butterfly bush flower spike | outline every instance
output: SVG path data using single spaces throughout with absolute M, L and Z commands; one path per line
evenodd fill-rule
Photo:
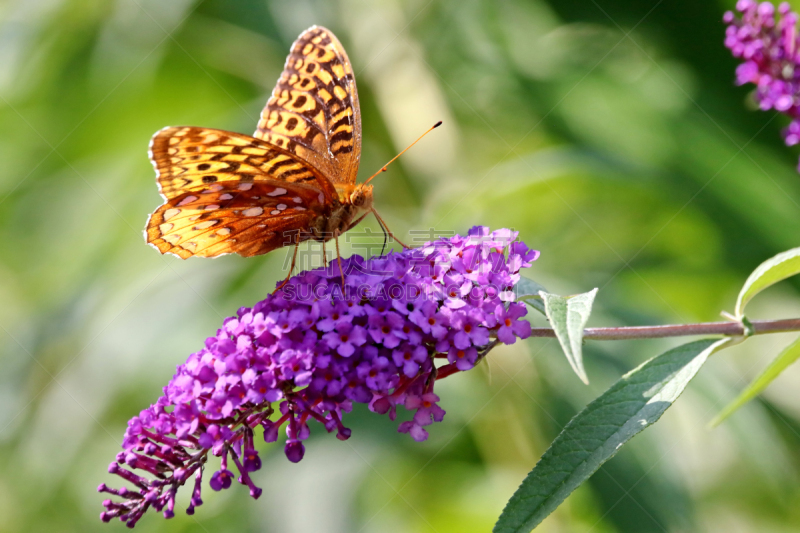
M 736 70 L 737 83 L 741 85 L 751 83 L 756 86 L 755 97 L 762 110 L 774 109 L 790 117 L 792 121 L 783 133 L 786 144 L 790 146 L 800 142 L 800 58 L 797 25 L 799 17 L 785 1 L 776 8 L 769 2 L 758 3 L 752 0 L 739 0 L 736 5 L 736 13 L 729 11 L 725 13 L 723 20 L 728 25 L 726 29 L 725 46 L 731 50 L 733 56 L 744 61 Z
M 247 486 L 254 499 L 262 493 L 251 477 L 263 465 L 255 444 L 259 427 L 266 442 L 276 442 L 285 433 L 284 453 L 290 462 L 300 462 L 314 421 L 343 441 L 352 435 L 342 419 L 359 402 L 395 421 L 399 406 L 410 412 L 397 428 L 417 441 L 425 441 L 430 424 L 444 420 L 445 412 L 434 389 L 437 379 L 473 368 L 497 343 L 512 344 L 531 335 L 524 304 L 513 301 L 513 288 L 520 278 L 520 269 L 530 266 L 539 254 L 518 241 L 516 232 L 475 227 L 465 235 L 429 242 L 421 247 L 370 259 L 355 256 L 342 260 L 344 284 L 337 264 L 295 275 L 279 290 L 250 308 L 242 308 L 180 366 L 164 390 L 164 396 L 129 421 L 122 450 L 108 469 L 129 486 L 116 489 L 103 484 L 97 489 L 114 497 L 104 501 L 103 521 L 119 518 L 132 528 L 151 506 L 168 518 L 173 517 L 177 490 L 188 482 L 194 486 L 187 514 L 202 504 L 202 478 L 209 467 L 208 484 L 214 492 L 230 488 L 234 481 Z

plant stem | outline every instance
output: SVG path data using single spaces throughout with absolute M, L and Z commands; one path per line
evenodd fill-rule
M 584 339 L 601 340 L 619 340 L 657 338 L 704 335 L 740 336 L 745 334 L 741 323 L 733 321 L 672 325 L 589 328 L 584 329 Z M 800 331 L 800 318 L 775 320 L 757 320 L 751 321 L 755 335 L 773 333 Z M 459 372 L 454 363 L 438 367 L 437 381 Z M 531 337 L 556 337 L 554 330 L 550 328 L 541 328 L 533 327 Z M 495 341 L 481 354 L 481 359 L 499 342 Z
M 725 322 L 715 322 L 691 324 L 650 326 L 588 328 L 584 329 L 584 339 L 603 340 L 617 340 L 672 337 L 702 335 L 716 335 L 739 336 L 745 334 L 741 323 L 730 321 Z M 800 331 L 800 318 L 791 319 L 751 321 L 755 334 L 777 333 L 781 332 Z M 555 337 L 555 331 L 550 328 L 532 328 L 532 337 Z

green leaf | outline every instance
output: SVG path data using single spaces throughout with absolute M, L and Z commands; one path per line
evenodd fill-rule
M 627 374 L 573 418 L 555 440 L 509 501 L 494 528 L 494 533 L 528 533 L 560 505 L 563 500 L 595 472 L 604 462 L 613 457 L 622 445 L 645 428 L 656 422 L 667 408 L 671 406 L 712 353 L 731 339 L 695 341 L 670 350 L 646 362 Z
M 780 353 L 765 369 L 758 377 L 754 379 L 746 389 L 733 401 L 728 405 L 711 421 L 710 426 L 716 426 L 746 403 L 762 392 L 765 388 L 787 368 L 800 357 L 800 339 L 797 339 Z
M 536 282 L 530 279 L 521 276 L 519 282 L 514 287 L 514 291 L 516 296 L 516 300 L 523 302 L 545 315 L 545 308 L 539 293 L 546 290 L 546 289 Z
M 546 315 L 571 366 L 577 375 L 585 384 L 589 383 L 583 364 L 582 353 L 583 331 L 591 312 L 593 302 L 598 289 L 596 288 L 589 292 L 569 297 L 564 297 L 539 291 L 544 303 Z
M 738 297 L 735 310 L 736 318 L 741 319 L 744 315 L 744 309 L 747 303 L 757 294 L 772 285 L 796 274 L 800 273 L 800 248 L 795 248 L 779 254 L 767 260 L 757 267 L 747 279 Z

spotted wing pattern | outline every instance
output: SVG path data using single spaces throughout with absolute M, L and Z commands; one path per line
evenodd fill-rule
M 150 158 L 156 170 L 160 194 L 168 200 L 185 193 L 205 188 L 214 183 L 231 181 L 250 182 L 278 180 L 290 183 L 299 183 L 317 187 L 327 199 L 337 198 L 336 192 L 329 180 L 322 176 L 318 170 L 288 151 L 247 135 L 208 128 L 192 127 L 169 127 L 161 130 L 152 137 L 150 148 Z
M 211 257 L 232 253 L 247 257 L 266 253 L 272 250 L 310 237 L 309 228 L 316 216 L 325 209 L 325 198 L 317 188 L 301 183 L 289 183 L 268 178 L 255 181 L 225 181 L 206 184 L 172 197 L 152 214 L 147 223 L 146 240 L 162 253 L 170 253 L 185 259 L 192 256 Z
M 334 183 L 355 184 L 361 148 L 361 119 L 354 74 L 345 50 L 332 32 L 322 27 L 314 26 L 302 33 L 294 43 L 282 74 L 262 113 L 255 136 L 294 154 L 318 169 Z

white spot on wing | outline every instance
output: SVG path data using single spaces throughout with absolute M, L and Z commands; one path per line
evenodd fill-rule
M 214 210 L 219 208 L 221 206 L 214 204 L 209 204 L 204 207 L 205 210 Z
M 242 191 L 246 191 L 250 190 L 253 186 L 253 184 L 248 182 L 249 183 L 242 183 L 238 185 L 238 189 Z
M 222 228 L 216 232 L 218 233 L 216 234 L 223 236 L 227 235 L 231 233 L 231 229 L 229 228 Z
M 164 212 L 164 219 L 165 221 L 177 215 L 181 212 L 181 210 L 176 208 L 172 208 L 167 210 Z
M 275 190 L 269 193 L 266 194 L 269 196 L 274 197 L 281 196 L 287 193 L 287 190 L 283 188 L 276 188 Z
M 318 202 L 322 204 L 323 202 L 324 204 L 324 195 L 321 191 L 318 196 Z
M 197 200 L 199 198 L 196 196 L 191 195 L 186 197 L 176 205 L 181 206 L 188 204 Z
M 220 195 L 220 200 L 229 200 L 233 198 L 233 197 L 231 194 L 227 193 Z
M 281 211 L 285 210 L 288 206 L 285 204 L 281 203 L 276 206 L 276 210 L 277 209 Z
M 299 204 L 302 203 L 302 198 L 295 196 L 297 197 L 293 197 L 292 199 L 294 202 Z
M 162 223 L 159 227 L 160 230 L 162 234 L 163 234 L 169 231 L 174 227 L 174 223 Z
M 253 207 L 242 211 L 243 216 L 258 216 L 262 214 L 263 212 L 263 208 L 259 207 Z
M 205 221 L 196 225 L 193 229 L 196 230 L 201 230 L 206 229 L 213 226 L 214 225 L 220 221 L 218 220 L 208 220 L 210 221 Z
M 282 212 L 278 210 L 273 210 L 269 213 L 272 215 L 278 215 Z

